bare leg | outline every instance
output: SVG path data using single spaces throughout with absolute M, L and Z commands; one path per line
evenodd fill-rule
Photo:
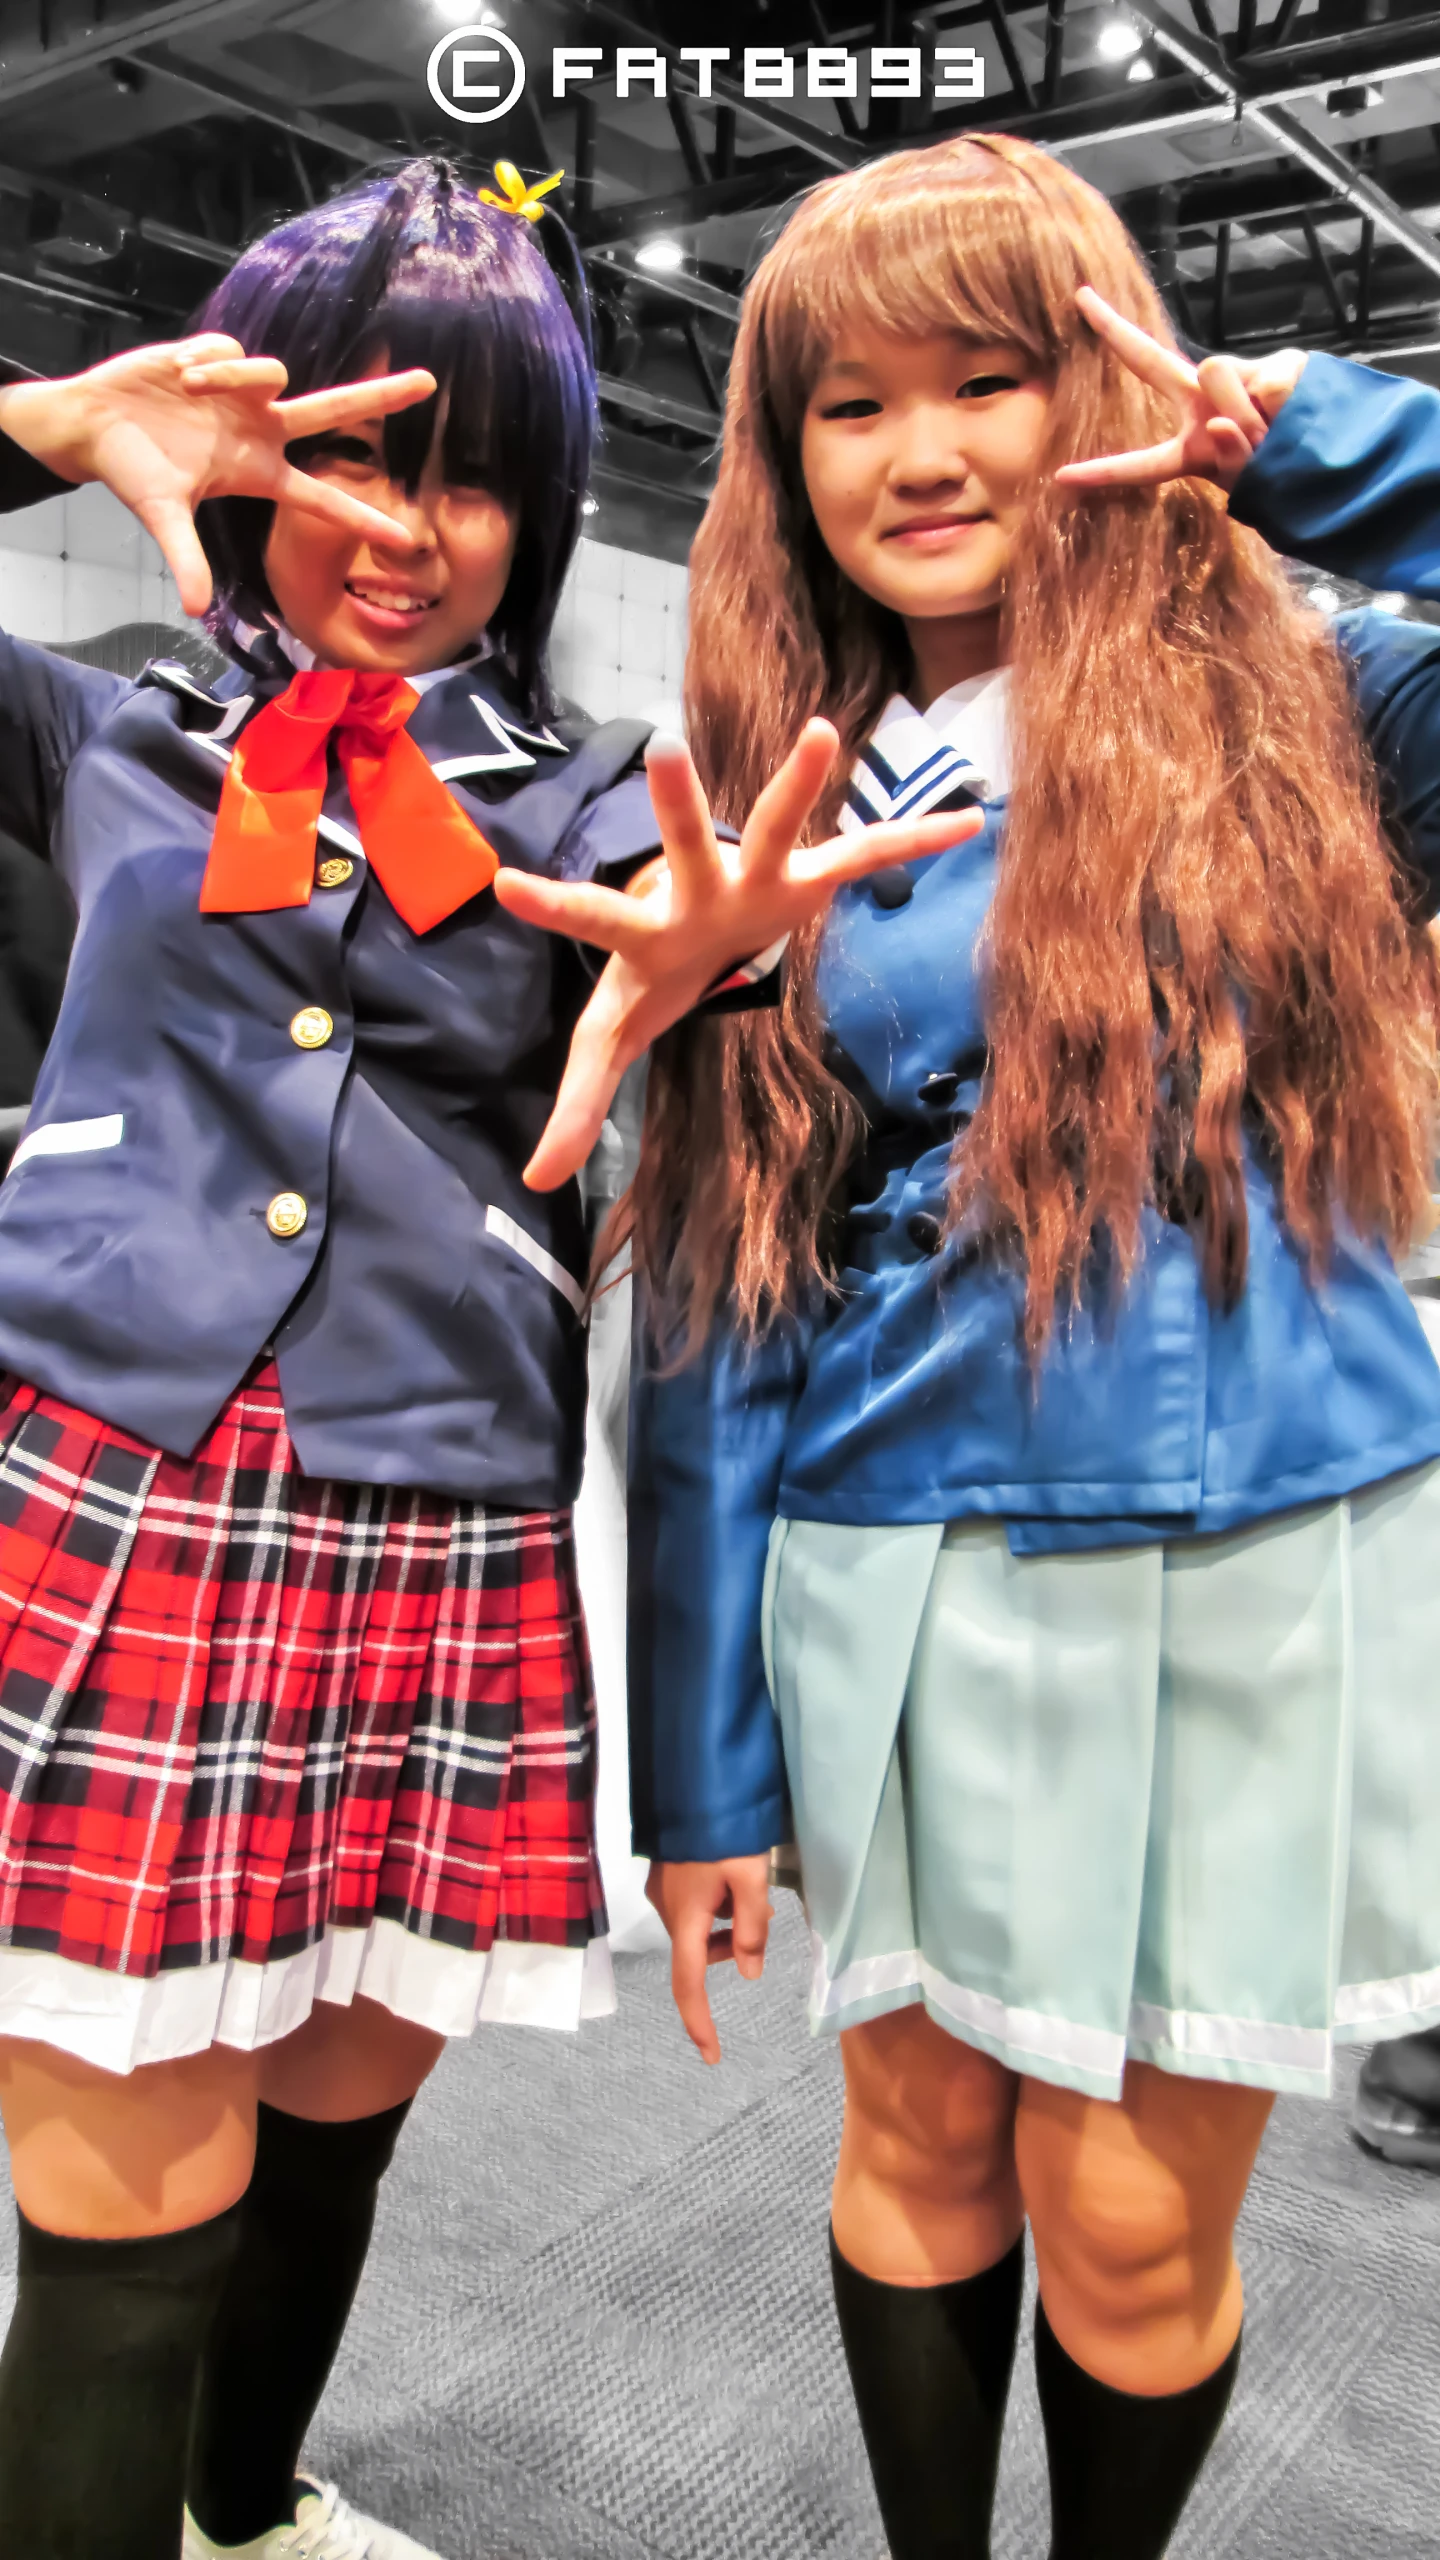
M 1173 2075 L 1144 2064 L 1130 2064 L 1119 2103 L 1094 2100 L 1027 2078 L 1021 2088 L 1015 2135 L 1020 2186 L 1030 2218 L 1046 2315 L 1062 2347 L 1088 2374 L 1122 2392 L 1156 2395 L 1185 2391 L 1219 2368 L 1239 2335 L 1243 2305 L 1232 2235 L 1273 2100 L 1267 2091 Z
M 1014 2073 L 938 2027 L 919 2006 L 888 2014 L 841 2036 L 846 2083 L 845 2116 L 831 2211 L 836 2241 L 846 2260 L 866 2274 L 896 2285 L 929 2286 L 967 2278 L 996 2263 L 1020 2236 L 1024 2215 L 1014 2156 L 1014 2122 L 1020 2083 Z
M 235 2203 L 249 2184 L 254 2153 L 256 2058 L 219 2046 L 185 2060 L 143 2067 L 128 2075 L 105 2072 L 36 2040 L 0 2040 L 0 2101 L 17 2201 L 25 2216 L 47 2231 L 87 2239 L 137 2238 L 192 2227 Z

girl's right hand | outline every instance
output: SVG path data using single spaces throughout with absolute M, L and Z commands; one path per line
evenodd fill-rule
M 66 380 L 19 382 L 0 389 L 0 430 L 66 481 L 103 481 L 153 534 L 171 570 L 186 614 L 202 614 L 212 599 L 211 575 L 194 523 L 194 509 L 206 498 L 227 495 L 282 500 L 390 543 L 409 539 L 392 521 L 335 483 L 300 471 L 287 461 L 285 447 L 293 440 L 389 414 L 433 395 L 436 379 L 420 368 L 283 401 L 288 374 L 277 358 L 248 357 L 235 339 L 212 333 L 166 345 L 133 349 Z
M 770 1919 L 768 1853 L 712 1862 L 654 1862 L 650 1868 L 645 1894 L 661 1918 L 672 1944 L 672 1996 L 687 2033 L 707 2064 L 719 2062 L 721 2049 L 708 2000 L 707 1967 L 733 1958 L 742 1977 L 759 1980 L 763 1969 Z M 716 1930 L 717 1919 L 728 1924 Z

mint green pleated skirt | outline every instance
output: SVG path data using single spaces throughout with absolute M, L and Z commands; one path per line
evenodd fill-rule
M 1234 1534 L 1161 1546 L 1015 1558 L 997 1522 L 872 1529 L 780 1520 L 773 1530 L 764 1605 L 767 1668 L 784 1738 L 814 1960 L 812 2023 L 834 2031 L 909 2004 L 1018 2072 L 1112 2099 L 1130 2057 L 1182 2074 L 1327 2095 L 1336 2042 L 1376 2040 L 1440 2022 L 1440 1464 Z

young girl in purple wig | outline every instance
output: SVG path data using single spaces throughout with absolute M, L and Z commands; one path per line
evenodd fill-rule
M 585 1237 L 578 1185 L 566 1178 L 625 1059 L 715 985 L 719 963 L 767 950 L 837 879 L 927 849 L 957 820 L 790 858 L 827 768 L 831 733 L 809 736 L 722 859 L 682 753 L 625 722 L 595 730 L 554 703 L 543 659 L 589 468 L 595 388 L 583 335 L 528 220 L 416 162 L 280 229 L 246 253 L 199 317 L 206 335 L 119 358 L 74 381 L 0 389 L 0 504 L 104 479 L 154 531 L 232 668 L 211 693 L 167 664 L 132 684 L 0 639 L 0 826 L 55 859 L 77 897 L 79 932 L 59 1027 L 0 1201 L 0 2084 L 20 2218 L 19 2303 L 0 2359 L 0 2560 L 426 2560 L 401 2536 L 296 2475 L 299 2454 L 359 2283 L 380 2177 L 445 2037 L 492 2020 L 573 2026 L 613 2005 L 593 1837 L 594 1714 L 569 1533 L 584 1425 Z M 577 883 L 635 889 L 635 943 L 603 972 L 540 926 Z M 594 941 L 625 946 L 598 886 Z

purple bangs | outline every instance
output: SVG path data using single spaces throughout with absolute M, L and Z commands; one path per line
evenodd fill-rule
M 446 162 L 426 158 L 363 184 L 277 228 L 245 252 L 194 317 L 193 329 L 224 331 L 251 353 L 279 357 L 295 395 L 357 377 L 383 353 L 392 371 L 421 365 L 437 376 L 439 395 L 384 422 L 384 455 L 391 478 L 414 490 L 431 446 L 439 397 L 446 397 L 443 460 L 447 478 L 484 484 L 515 514 L 518 530 L 512 573 L 489 631 L 533 717 L 550 708 L 545 652 L 562 582 L 578 535 L 595 434 L 595 384 L 587 350 L 563 291 L 525 219 L 482 204 Z M 262 566 L 273 510 L 265 501 L 230 498 L 205 502 L 196 517 L 222 607 L 252 619 L 274 608 Z

